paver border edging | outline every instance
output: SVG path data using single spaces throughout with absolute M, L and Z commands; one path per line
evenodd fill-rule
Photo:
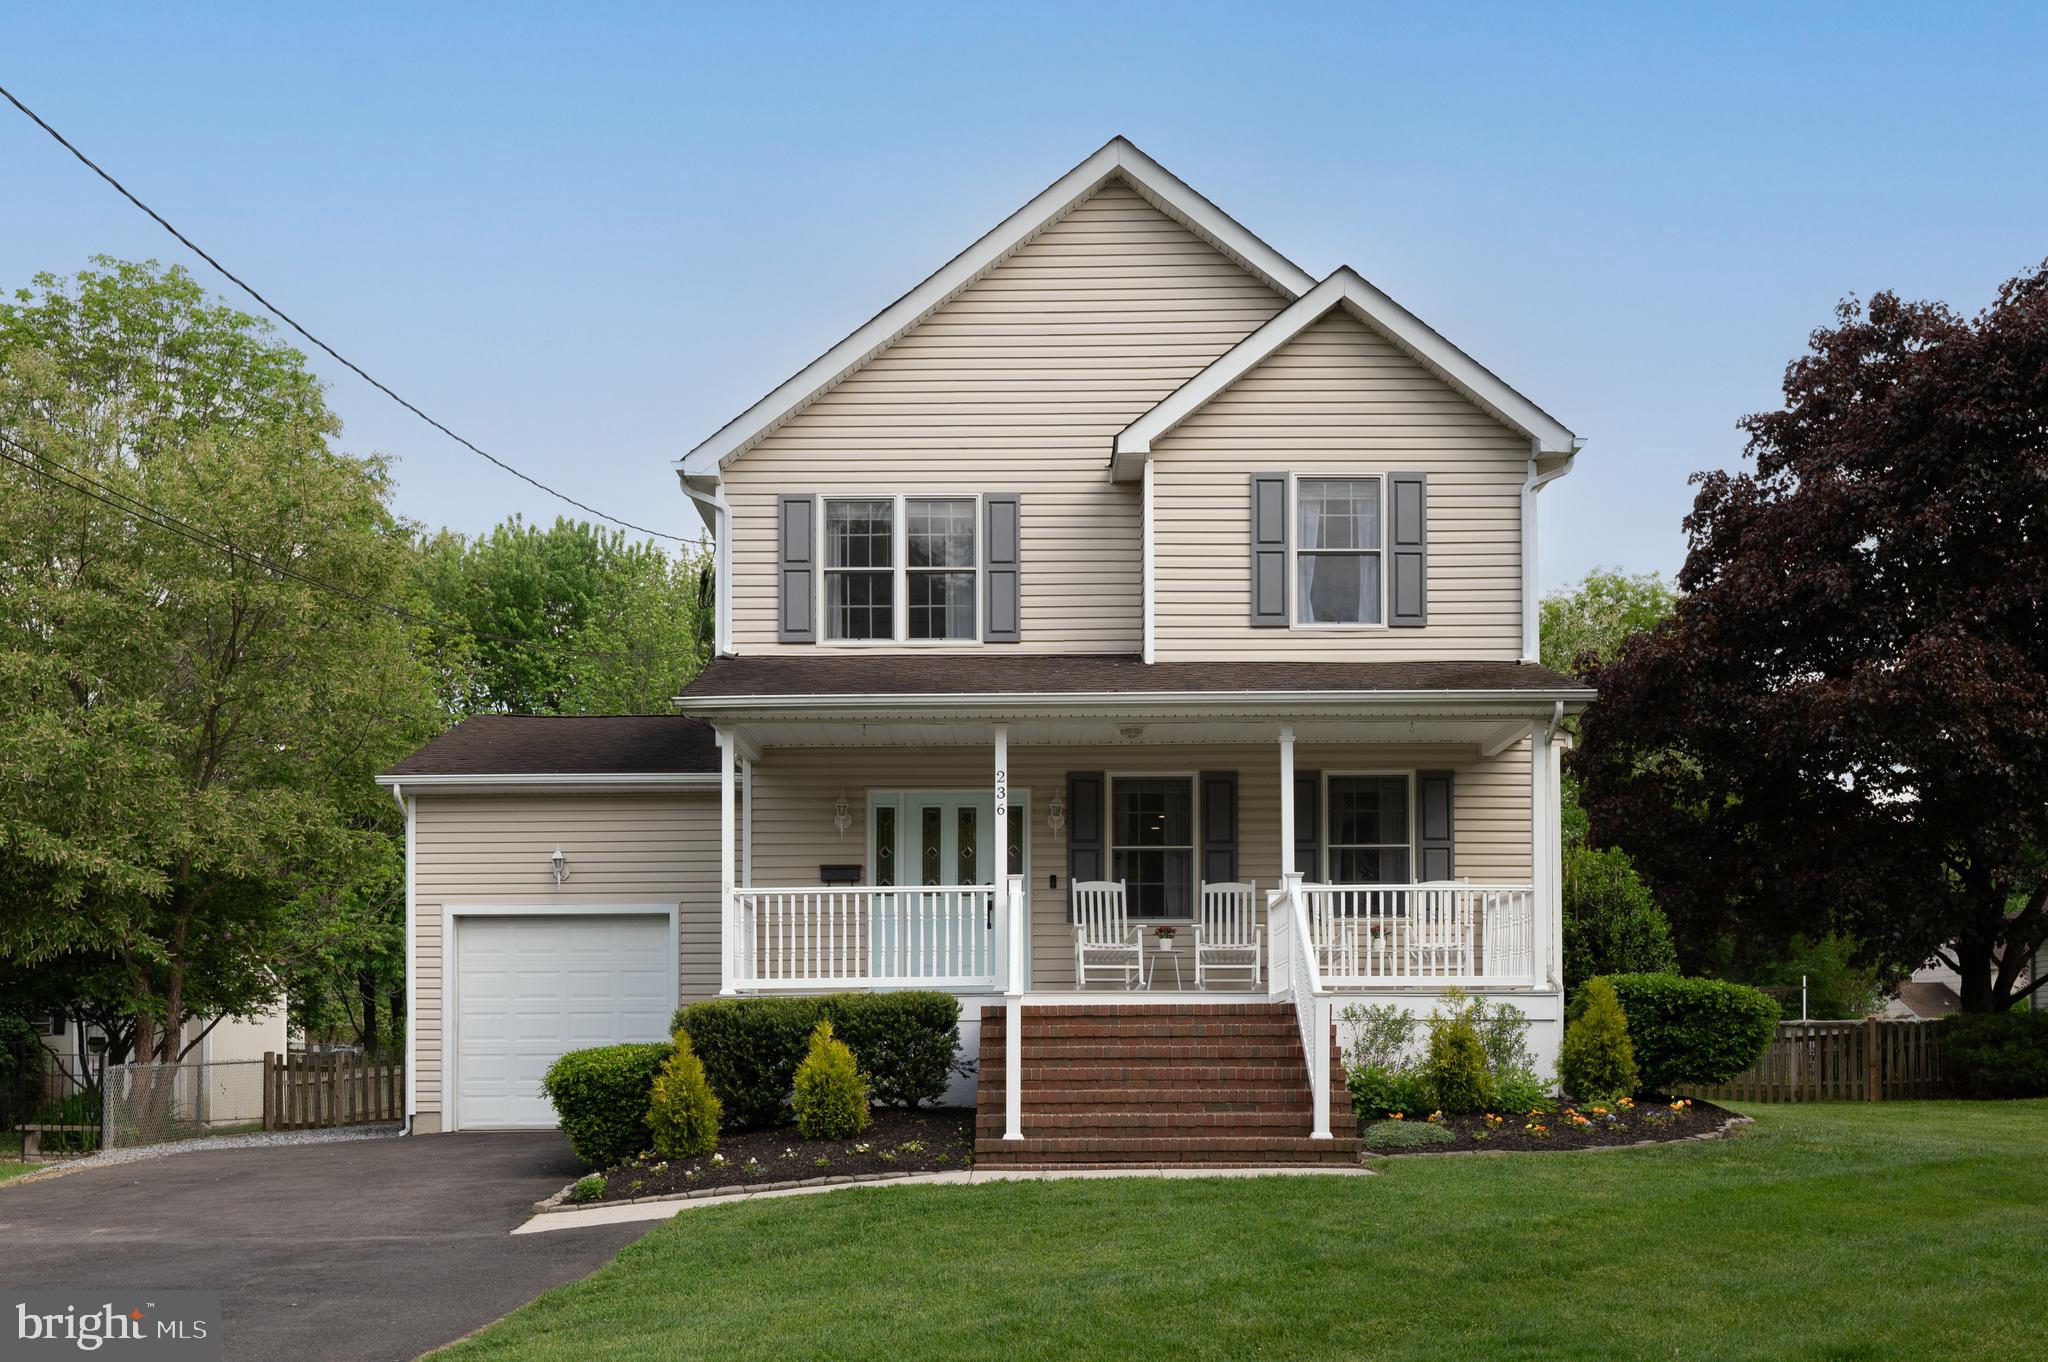
M 1688 1142 L 1713 1141 L 1728 1137 L 1739 1127 L 1755 1124 L 1754 1118 L 1736 1113 L 1713 1130 L 1661 1139 L 1647 1139 L 1624 1144 L 1577 1147 L 1558 1147 L 1538 1149 L 1488 1149 L 1418 1150 L 1381 1152 L 1367 1148 L 1362 1151 L 1363 1157 L 1370 1159 L 1426 1158 L 1435 1159 L 1463 1156 L 1481 1156 L 1507 1158 L 1522 1156 L 1617 1152 L 1664 1146 L 1677 1146 Z

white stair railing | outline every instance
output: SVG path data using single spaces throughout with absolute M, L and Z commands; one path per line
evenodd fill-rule
M 1318 961 L 1319 952 L 1305 895 L 1298 877 L 1284 876 L 1282 886 L 1268 902 L 1269 977 L 1272 981 L 1272 997 L 1293 1002 L 1312 1094 L 1312 1138 L 1331 1139 L 1331 1059 L 1332 1001 Z

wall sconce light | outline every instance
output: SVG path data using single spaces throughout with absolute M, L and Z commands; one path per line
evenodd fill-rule
M 842 839 L 850 826 L 852 821 L 849 801 L 842 790 L 833 807 L 832 821 Z
M 1055 796 L 1048 803 L 1048 826 L 1055 835 L 1061 832 L 1066 822 L 1066 806 L 1063 797 Z
M 570 876 L 567 859 L 558 846 L 549 859 L 552 872 L 558 885 L 564 883 Z

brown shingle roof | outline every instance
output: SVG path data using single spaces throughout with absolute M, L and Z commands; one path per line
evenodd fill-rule
M 1584 690 L 1582 683 L 1540 666 L 1506 661 L 1290 662 L 1171 662 L 1147 664 L 1139 656 L 1120 654 L 1022 654 L 997 651 L 914 655 L 848 652 L 799 657 L 770 655 L 718 658 L 681 692 L 681 699 L 765 696 L 1097 694 L 1102 693 L 1494 691 Z
M 711 727 L 699 720 L 675 715 L 639 716 L 530 716 L 486 715 L 466 719 L 385 772 L 387 776 L 607 774 L 628 775 L 717 772 L 717 752 Z

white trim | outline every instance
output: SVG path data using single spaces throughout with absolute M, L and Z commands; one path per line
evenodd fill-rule
M 405 796 L 396 783 L 390 787 L 404 810 L 405 828 L 405 884 L 405 950 L 406 1045 L 404 1058 L 405 1107 L 405 1133 L 412 1134 L 418 1107 L 417 1061 L 417 997 L 416 812 L 414 800 Z
M 1286 514 L 1289 518 L 1286 557 L 1288 616 L 1288 629 L 1309 632 L 1376 632 L 1388 629 L 1390 582 L 1388 536 L 1391 508 L 1388 472 L 1382 469 L 1341 472 L 1315 472 L 1305 475 L 1290 470 L 1286 475 Z M 1301 618 L 1303 594 L 1297 568 L 1302 536 L 1299 514 L 1298 484 L 1304 477 L 1312 481 L 1375 481 L 1379 486 L 1377 511 L 1379 542 L 1373 549 L 1339 550 L 1309 549 L 1310 555 L 1350 553 L 1359 556 L 1370 553 L 1377 559 L 1379 588 L 1378 621 L 1305 621 Z
M 718 783 L 720 804 L 719 835 L 720 913 L 719 949 L 720 953 L 720 995 L 731 995 L 735 990 L 733 953 L 736 939 L 734 904 L 736 884 L 735 848 L 736 840 L 735 736 L 730 729 L 717 728 L 715 738 L 719 759 Z
M 1315 321 L 1341 306 L 1419 361 L 1435 375 L 1508 426 L 1530 437 L 1538 454 L 1571 457 L 1581 443 L 1567 428 L 1351 269 L 1343 265 L 1128 426 L 1113 441 L 1112 477 L 1123 482 L 1137 477 L 1139 459 L 1153 452 L 1155 443 Z
M 753 789 L 753 758 L 742 751 L 739 760 L 740 838 L 740 886 L 752 887 L 754 798 Z
M 1143 463 L 1141 505 L 1142 654 L 1144 662 L 1149 665 L 1155 661 L 1155 597 L 1154 466 L 1148 457 Z
M 1558 702 L 1575 714 L 1595 697 L 1591 689 L 1576 687 L 1501 691 L 1334 691 L 984 692 L 965 694 L 844 694 L 679 696 L 675 703 L 684 713 L 744 718 L 759 716 L 837 718 L 873 713 L 910 712 L 957 718 L 986 718 L 1013 721 L 1035 717 L 1074 717 L 1097 713 L 1120 716 L 1151 710 L 1171 719 L 1291 717 L 1417 717 L 1485 715 L 1547 717 Z
M 395 790 L 401 786 L 418 793 L 441 792 L 467 792 L 535 793 L 570 789 L 625 793 L 670 792 L 681 790 L 716 788 L 718 776 L 711 772 L 623 773 L 505 773 L 499 774 L 377 775 L 374 782 Z
M 441 1119 L 443 1133 L 459 1130 L 459 1076 L 457 1071 L 460 959 L 456 935 L 458 917 L 590 917 L 667 915 L 671 1013 L 680 1003 L 679 905 L 675 903 L 627 903 L 619 904 L 573 901 L 564 903 L 531 904 L 444 905 L 442 912 Z M 412 1098 L 408 1091 L 408 1116 L 412 1109 Z M 412 1019 L 408 1017 L 408 1036 L 412 1035 Z
M 1122 178 L 1151 203 L 1199 235 L 1270 286 L 1291 299 L 1310 290 L 1315 280 L 1121 136 L 1115 137 L 907 293 L 691 450 L 677 465 L 685 479 L 711 480 L 728 463 L 833 387 L 905 332 L 1091 195 L 1113 176 Z
M 731 508 L 723 497 L 722 481 L 715 481 L 708 493 L 692 487 L 685 479 L 681 484 L 685 493 L 699 504 L 700 516 L 712 522 L 715 602 L 715 653 L 720 656 L 735 656 L 731 638 L 730 571 L 732 527 Z
M 1551 482 L 1568 474 L 1573 466 L 1570 457 L 1546 464 L 1537 441 L 1533 441 L 1527 476 L 1521 488 L 1520 511 L 1521 550 L 1520 583 L 1522 623 L 1522 661 L 1532 663 L 1540 661 L 1540 594 L 1537 587 L 1539 530 L 1537 494 Z
M 1479 743 L 1479 755 L 1489 759 L 1499 755 L 1528 736 L 1529 729 L 1526 721 L 1514 720 L 1504 724 Z

